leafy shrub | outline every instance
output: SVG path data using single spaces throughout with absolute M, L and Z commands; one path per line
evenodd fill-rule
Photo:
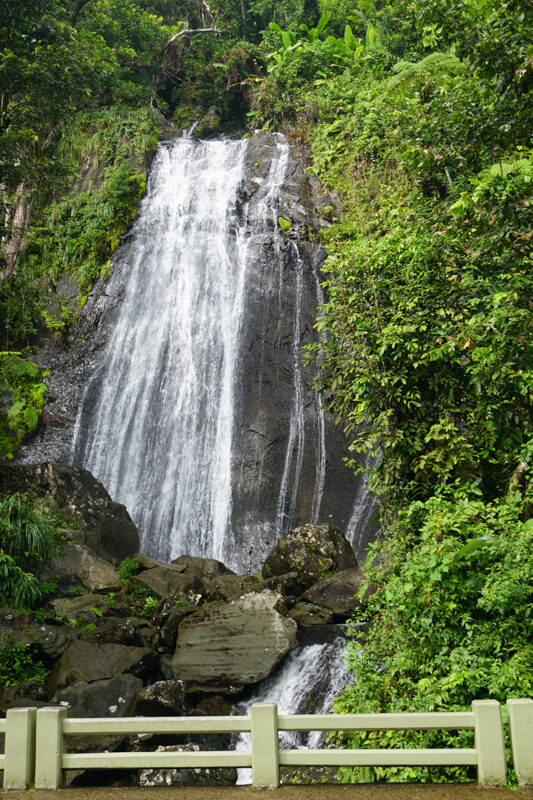
M 0 497 L 0 598 L 3 604 L 18 607 L 33 607 L 58 588 L 53 582 L 41 582 L 34 573 L 57 553 L 59 538 L 55 531 L 53 514 L 44 514 L 34 508 L 24 495 L 14 494 Z
M 48 672 L 38 655 L 38 645 L 15 641 L 13 634 L 7 634 L 0 648 L 0 685 L 4 688 L 17 685 L 22 682 L 45 682 Z
M 127 582 L 131 577 L 139 573 L 141 569 L 141 565 L 138 558 L 134 558 L 126 557 L 121 563 L 118 569 L 118 573 L 120 577 L 123 582 Z
M 21 352 L 5 351 L 0 353 L 0 395 L 5 394 L 11 397 L 11 404 L 6 411 L 0 410 L 0 453 L 12 459 L 14 453 L 21 443 L 25 435 L 36 427 L 46 401 L 47 385 L 41 380 L 48 373 L 41 373 L 38 366 L 34 362 L 21 357 Z
M 386 540 L 373 544 L 367 563 L 367 581 L 378 587 L 365 612 L 358 612 L 353 620 L 373 619 L 369 632 L 349 643 L 349 666 L 355 681 L 337 700 L 337 710 L 344 712 L 382 712 L 468 710 L 473 699 L 495 698 L 503 703 L 510 697 L 529 697 L 533 689 L 533 647 L 529 638 L 533 616 L 533 563 L 530 557 L 533 545 L 533 519 L 521 520 L 530 507 L 531 492 L 524 497 L 514 488 L 505 499 L 489 504 L 460 495 L 435 497 L 423 502 L 414 502 L 399 514 L 397 521 L 388 528 Z M 390 747 L 469 747 L 469 732 L 399 732 L 354 732 L 343 739 L 351 746 Z M 475 777 L 463 768 L 443 772 L 432 768 L 416 770 L 400 769 L 371 771 L 374 780 L 421 780 L 466 779 Z M 347 771 L 348 780 L 361 780 L 361 771 Z

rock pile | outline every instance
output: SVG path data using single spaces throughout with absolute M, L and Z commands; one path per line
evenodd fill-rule
M 37 647 L 39 658 L 50 671 L 46 683 L 27 683 L 3 688 L 0 698 L 2 712 L 9 707 L 59 705 L 66 707 L 70 716 L 170 715 L 227 713 L 230 704 L 245 688 L 267 677 L 286 654 L 298 646 L 298 629 L 345 621 L 355 608 L 362 575 L 350 545 L 342 532 L 326 524 L 303 525 L 279 540 L 267 558 L 260 574 L 236 575 L 220 562 L 184 554 L 169 564 L 135 553 L 130 518 L 97 489 L 98 505 L 89 497 L 91 476 L 83 470 L 40 464 L 38 479 L 46 486 L 54 485 L 55 495 L 79 522 L 81 530 L 75 530 L 55 563 L 47 566 L 47 575 L 54 576 L 63 591 L 45 607 L 29 614 L 0 609 L 0 644 L 18 642 Z M 102 535 L 102 516 L 116 520 L 118 539 Z M 82 504 L 92 512 L 81 514 L 63 486 L 68 483 L 78 499 L 86 491 Z M 17 477 L 23 487 L 31 468 L 17 464 Z M 161 741 L 154 738 L 153 747 L 185 745 L 186 741 Z M 131 747 L 133 743 L 117 740 L 112 746 Z M 129 557 L 127 572 L 120 563 L 125 554 Z

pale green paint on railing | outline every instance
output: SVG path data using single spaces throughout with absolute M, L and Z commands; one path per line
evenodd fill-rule
M 252 767 L 254 786 L 279 786 L 279 766 L 439 766 L 468 765 L 477 766 L 479 783 L 483 785 L 502 785 L 506 781 L 504 739 L 500 705 L 495 700 L 473 701 L 471 712 L 332 715 L 278 715 L 276 703 L 259 703 L 252 706 L 250 716 L 224 717 L 156 717 L 67 719 L 65 708 L 24 709 L 10 709 L 5 720 L 0 720 L 0 732 L 6 733 L 6 752 L 0 759 L 0 766 L 4 771 L 4 788 L 21 789 L 34 775 L 37 788 L 54 789 L 61 785 L 64 769 L 125 768 L 149 768 Z M 475 731 L 475 747 L 471 749 L 367 749 L 279 750 L 278 730 L 385 730 L 389 729 L 466 729 Z M 169 734 L 239 732 L 251 732 L 251 751 L 241 751 L 102 753 L 69 754 L 65 752 L 65 736 L 160 733 Z M 508 700 L 509 719 L 515 769 L 521 784 L 533 784 L 533 700 Z
M 533 785 L 533 699 L 511 699 L 507 701 L 507 706 L 514 767 L 520 785 Z
M 423 729 L 474 729 L 474 712 L 450 712 L 428 713 L 405 712 L 405 713 L 359 714 L 329 715 L 325 714 L 309 715 L 280 715 L 278 719 L 278 729 L 286 731 L 296 730 L 300 731 L 323 730 L 333 730 L 337 731 L 346 730 Z
M 398 749 L 316 750 L 294 750 L 280 751 L 279 764 L 289 766 L 438 766 L 467 765 L 478 765 L 478 755 L 475 749 L 436 749 Z
M 26 708 L 24 709 L 9 709 L 0 730 L 5 732 L 5 753 L 2 759 L 2 768 L 4 772 L 3 783 L 3 789 L 23 789 L 34 776 L 34 761 L 36 708 Z

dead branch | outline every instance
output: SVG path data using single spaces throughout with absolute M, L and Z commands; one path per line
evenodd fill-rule
M 215 27 L 208 27 L 210 28 L 189 29 L 185 29 L 175 34 L 170 38 L 166 44 L 166 48 L 167 47 L 179 38 L 183 36 L 190 35 L 199 35 L 205 33 L 214 33 L 219 34 L 223 32 L 222 30 Z

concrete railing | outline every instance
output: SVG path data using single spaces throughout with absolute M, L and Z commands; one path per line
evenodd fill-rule
M 5 755 L 0 757 L 0 768 L 4 768 L 4 788 L 22 788 L 33 777 L 38 789 L 54 789 L 62 785 L 64 770 L 73 769 L 244 767 L 252 767 L 252 785 L 259 787 L 278 787 L 280 766 L 442 766 L 465 765 L 477 767 L 478 781 L 481 785 L 504 785 L 506 781 L 505 744 L 500 705 L 496 700 L 473 701 L 471 712 L 322 715 L 278 715 L 276 703 L 257 703 L 251 706 L 250 716 L 195 717 L 68 718 L 64 708 L 23 709 L 9 710 L 6 720 L 0 720 L 0 731 L 6 734 Z M 279 750 L 278 731 L 306 731 L 391 730 L 420 729 L 474 730 L 474 748 L 420 749 L 305 749 Z M 199 751 L 68 753 L 65 738 L 78 735 L 199 734 L 248 732 L 251 736 L 250 750 L 233 751 Z M 509 700 L 507 705 L 515 771 L 521 784 L 533 784 L 533 700 Z
M 3 771 L 3 789 L 22 789 L 33 779 L 35 762 L 35 732 L 36 708 L 24 708 L 22 709 L 8 709 L 5 719 L 0 719 L 0 733 L 5 736 L 4 754 L 0 756 L 0 767 Z

